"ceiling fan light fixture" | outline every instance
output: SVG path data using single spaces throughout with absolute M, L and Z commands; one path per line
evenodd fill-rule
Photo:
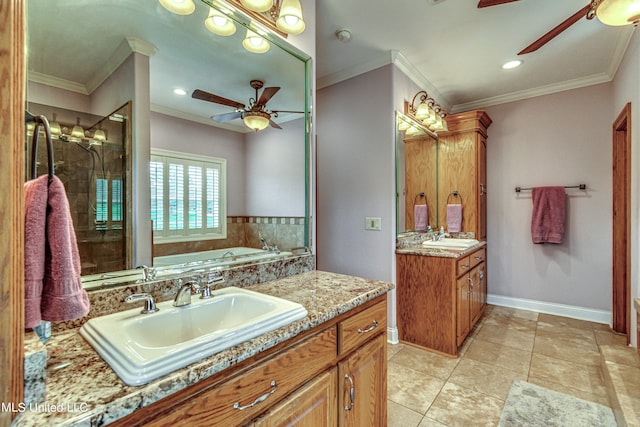
M 195 5 L 193 0 L 159 0 L 160 4 L 167 10 L 175 14 L 182 15 L 189 15 L 195 11 Z
M 242 43 L 244 48 L 249 51 L 255 53 L 265 53 L 270 50 L 270 45 L 267 41 L 251 30 L 247 30 L 246 36 Z
M 233 35 L 236 31 L 236 27 L 234 23 L 229 18 L 225 16 L 220 12 L 213 8 L 210 8 L 209 15 L 205 21 L 205 25 L 208 30 L 215 34 L 222 36 L 229 36 Z
M 273 6 L 273 0 L 241 0 L 241 4 L 245 7 L 253 11 L 258 12 L 266 12 L 270 10 Z
M 596 7 L 596 15 L 601 22 L 607 25 L 614 26 L 620 26 L 632 24 L 636 27 L 640 19 L 640 0 L 602 0 Z
M 305 28 L 305 24 L 303 19 L 301 6 L 299 0 L 283 0 L 279 12 L 278 18 L 276 21 L 276 26 L 281 30 L 289 34 L 299 34 L 303 32 Z
M 270 121 L 270 116 L 268 113 L 261 111 L 249 111 L 244 114 L 243 120 L 246 126 L 253 130 L 257 132 L 264 129 L 269 125 Z

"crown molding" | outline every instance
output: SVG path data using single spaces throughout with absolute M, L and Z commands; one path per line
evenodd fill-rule
M 599 73 L 593 75 L 538 87 L 532 89 L 524 90 L 482 99 L 461 104 L 457 104 L 452 107 L 451 113 L 455 113 L 485 108 L 491 106 L 532 98 L 555 93 L 589 86 L 608 82 L 612 81 L 612 77 L 606 73 Z
M 86 86 L 83 84 L 53 76 L 33 71 L 28 71 L 27 75 L 27 79 L 30 81 L 62 89 L 73 92 L 79 93 L 84 95 L 88 95 L 89 93 Z
M 75 82 L 57 77 L 33 71 L 29 71 L 27 75 L 28 80 L 50 86 L 86 95 L 90 95 L 95 90 L 114 72 L 115 72 L 130 55 L 135 52 L 149 57 L 154 55 L 158 49 L 152 44 L 144 40 L 133 37 L 127 37 L 100 68 L 98 73 L 93 76 L 86 84 Z
M 392 51 L 393 63 L 412 81 L 418 86 L 426 91 L 429 95 L 432 98 L 447 112 L 451 110 L 451 105 L 448 101 L 438 90 L 400 51 Z
M 321 89 L 341 82 L 346 80 L 379 68 L 386 65 L 392 64 L 394 55 L 392 50 L 382 54 L 371 60 L 339 71 L 319 78 L 317 80 L 317 89 Z
M 157 52 L 157 48 L 151 43 L 145 40 L 133 37 L 126 37 L 114 52 L 99 69 L 99 72 L 94 75 L 86 84 L 86 85 L 89 94 L 95 90 L 112 74 L 113 74 L 132 53 L 139 53 L 148 57 L 152 56 Z

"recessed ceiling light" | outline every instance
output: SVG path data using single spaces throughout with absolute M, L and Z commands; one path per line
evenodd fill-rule
M 187 94 L 186 90 L 179 88 L 177 88 L 173 90 L 174 94 L 178 95 L 183 96 Z
M 502 65 L 502 68 L 506 70 L 515 68 L 521 65 L 524 62 L 521 60 L 511 60 L 513 61 L 509 61 Z

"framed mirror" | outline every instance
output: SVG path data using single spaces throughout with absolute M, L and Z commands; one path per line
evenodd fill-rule
M 437 136 L 422 124 L 406 114 L 396 111 L 396 202 L 397 234 L 419 231 L 424 231 L 429 227 L 437 230 L 438 224 L 438 187 L 437 183 L 438 165 L 438 141 Z
M 126 268 L 86 270 L 101 286 L 139 279 L 137 265 L 157 266 L 160 273 L 181 274 L 188 263 L 225 258 L 225 262 L 214 267 L 261 262 L 258 252 L 268 252 L 268 258 L 290 256 L 310 246 L 309 183 L 309 145 L 311 92 L 310 57 L 222 1 L 195 1 L 194 13 L 180 16 L 165 10 L 157 0 L 96 0 L 92 2 L 27 0 L 27 108 L 36 107 L 51 120 L 64 109 L 67 128 L 80 123 L 92 138 L 90 119 L 107 117 L 123 105 L 130 105 L 130 151 L 123 154 L 126 164 L 123 200 L 130 225 L 124 238 L 130 240 L 130 250 L 121 264 Z M 195 177 L 187 173 L 180 182 L 182 195 L 163 189 L 163 201 L 168 207 L 160 220 L 157 187 L 152 192 L 151 153 L 172 152 L 188 161 L 205 158 L 225 159 L 225 202 L 216 208 L 207 199 L 193 200 L 198 189 L 187 183 Z M 269 127 L 256 132 L 245 124 L 240 106 L 248 107 L 267 96 L 264 106 L 269 112 Z M 96 228 L 97 209 L 88 202 L 97 196 L 95 178 L 89 176 L 88 197 L 69 196 L 71 203 L 87 214 L 87 223 Z M 201 224 L 211 220 L 222 226 L 213 239 L 206 229 L 200 233 L 159 233 L 160 227 L 169 227 L 172 218 L 189 231 L 191 222 Z M 214 11 L 224 13 L 235 26 L 235 33 L 224 37 L 209 30 L 205 22 Z M 248 51 L 243 44 L 248 33 L 257 35 L 270 46 L 264 54 Z M 115 210 L 113 186 L 106 188 L 108 216 Z M 70 176 L 75 176 L 69 160 L 66 164 Z M 81 253 L 83 264 L 90 265 L 85 253 Z M 55 161 L 65 162 L 64 155 Z M 206 181 L 207 171 L 200 175 Z

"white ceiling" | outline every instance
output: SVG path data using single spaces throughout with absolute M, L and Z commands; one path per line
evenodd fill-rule
M 462 111 L 612 80 L 632 34 L 634 27 L 608 27 L 595 20 L 582 19 L 537 51 L 520 57 L 525 61 L 521 67 L 506 71 L 499 68 L 503 63 L 517 57 L 517 53 L 585 5 L 588 0 L 523 0 L 478 10 L 476 0 L 322 0 L 316 2 L 316 47 L 317 87 L 323 87 L 392 62 L 398 65 L 449 112 Z M 199 1 L 194 15 L 179 17 L 164 10 L 156 0 L 92 0 L 80 8 L 76 0 L 28 0 L 28 53 L 30 78 L 51 83 L 48 77 L 56 77 L 81 92 L 89 93 L 100 81 L 100 70 L 111 72 L 109 62 L 128 36 L 151 43 L 158 50 L 151 57 L 151 101 L 153 110 L 211 124 L 210 115 L 231 112 L 231 108 L 186 97 L 178 98 L 170 92 L 175 87 L 183 87 L 190 92 L 197 88 L 245 103 L 254 95 L 248 81 L 255 78 L 265 80 L 265 86 L 283 87 L 268 104 L 271 109 L 300 110 L 304 108 L 304 64 L 275 47 L 265 55 L 252 54 L 239 47 L 244 34 L 241 29 L 231 38 L 215 36 L 205 30 L 202 22 L 209 9 Z M 343 27 L 352 31 L 352 39 L 347 43 L 339 42 L 334 33 Z M 240 131 L 248 131 L 238 119 L 228 125 Z M 282 122 L 300 115 L 291 115 L 275 121 Z
M 518 57 L 517 53 L 587 4 L 589 0 L 524 0 L 486 8 L 477 9 L 478 0 L 321 0 L 316 3 L 316 29 L 318 87 L 323 87 L 391 62 L 398 64 L 423 88 L 450 112 L 462 111 L 612 80 L 633 32 L 633 26 L 617 27 L 606 26 L 597 20 L 582 19 L 537 51 L 519 57 L 525 64 L 513 70 L 501 70 L 501 64 Z M 352 32 L 351 40 L 345 44 L 337 40 L 335 32 L 344 27 Z

